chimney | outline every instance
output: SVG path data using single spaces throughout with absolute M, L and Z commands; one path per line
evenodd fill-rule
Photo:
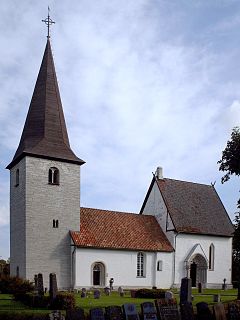
M 155 174 L 158 180 L 159 179 L 163 179 L 163 168 L 161 167 L 157 167 Z

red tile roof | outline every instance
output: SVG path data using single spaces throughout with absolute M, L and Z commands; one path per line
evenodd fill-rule
M 109 249 L 141 250 L 144 251 L 164 251 L 171 252 L 173 249 L 154 216 L 143 215 L 105 210 L 81 207 L 80 210 L 81 214 L 80 219 L 80 232 L 70 231 L 71 236 L 75 245 L 79 247 L 89 247 Z

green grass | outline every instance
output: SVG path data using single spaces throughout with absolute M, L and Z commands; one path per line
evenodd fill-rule
M 129 291 L 126 291 L 125 296 L 121 298 L 117 292 L 112 292 L 110 296 L 107 296 L 102 292 L 100 299 L 94 299 L 92 291 L 90 292 L 86 298 L 81 298 L 79 294 L 75 294 L 76 300 L 76 305 L 84 309 L 87 314 L 91 308 L 99 307 L 103 308 L 107 306 L 117 305 L 121 306 L 126 303 L 134 303 L 136 306 L 138 311 L 140 312 L 140 306 L 142 302 L 149 301 L 154 301 L 154 299 L 136 298 L 131 298 Z M 199 302 L 203 301 L 208 303 L 209 305 L 213 305 L 213 294 L 221 294 L 221 302 L 229 302 L 235 300 L 237 296 L 237 290 L 235 289 L 225 290 L 227 291 L 212 289 L 204 289 L 202 294 L 198 293 L 197 289 L 193 289 L 192 293 L 194 297 L 193 304 L 194 306 Z M 50 311 L 46 309 L 32 309 L 27 307 L 19 302 L 14 301 L 11 295 L 4 294 L 0 294 L 0 317 L 2 312 L 17 312 L 31 314 L 47 313 Z M 171 291 L 173 291 L 179 304 L 179 290 L 175 289 Z

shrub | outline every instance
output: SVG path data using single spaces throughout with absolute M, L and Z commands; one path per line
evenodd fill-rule
M 56 297 L 52 303 L 51 306 L 51 308 L 62 310 L 71 309 L 75 307 L 75 298 L 73 293 L 63 292 L 58 292 L 57 296 Z
M 15 299 L 16 300 L 20 301 L 24 304 L 30 307 L 39 308 L 47 308 L 50 304 L 50 300 L 49 296 L 43 296 L 35 295 L 35 294 L 31 292 L 26 292 L 28 293 L 22 293 L 16 294 L 14 295 Z
M 26 280 L 16 277 L 7 276 L 0 279 L 0 291 L 1 293 L 12 294 L 23 294 L 27 292 L 32 292 L 34 288 L 33 284 L 30 281 Z
M 149 298 L 154 299 L 165 298 L 165 290 L 161 289 L 138 289 L 140 290 L 136 290 L 135 297 L 138 298 Z

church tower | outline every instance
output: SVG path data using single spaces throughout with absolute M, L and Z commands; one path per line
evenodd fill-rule
M 71 288 L 71 244 L 69 230 L 79 230 L 80 226 L 80 167 L 84 162 L 75 155 L 70 147 L 58 86 L 49 36 L 48 34 L 46 47 L 27 116 L 18 148 L 11 162 L 7 167 L 10 171 L 10 268 L 11 275 L 16 275 L 28 279 L 33 279 L 35 274 L 42 273 L 44 278 L 44 286 L 48 286 L 49 273 L 54 272 L 57 276 L 59 288 Z

